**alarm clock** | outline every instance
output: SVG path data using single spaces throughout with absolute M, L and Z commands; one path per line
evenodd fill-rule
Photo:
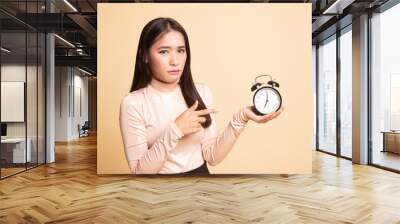
M 276 89 L 279 88 L 279 83 L 273 81 L 272 76 L 268 75 L 260 75 L 255 78 L 255 81 L 251 88 L 252 93 L 255 91 L 253 98 L 253 109 L 256 114 L 263 116 L 275 112 L 279 110 L 282 104 L 282 98 L 280 92 Z M 270 79 L 266 84 L 256 81 L 261 77 L 269 77 Z

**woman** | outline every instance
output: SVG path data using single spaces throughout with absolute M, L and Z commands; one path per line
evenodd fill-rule
M 134 77 L 130 92 L 122 99 L 120 111 L 120 124 L 126 157 L 132 174 L 174 174 L 178 173 L 189 174 L 209 174 L 206 163 L 214 166 L 223 160 L 230 151 L 238 137 L 245 127 L 246 123 L 250 120 L 260 123 L 264 123 L 278 116 L 281 111 L 265 116 L 257 116 L 249 105 L 236 112 L 223 133 L 219 135 L 215 120 L 212 115 L 216 111 L 213 107 L 212 94 L 209 88 L 203 84 L 194 84 L 190 67 L 190 50 L 188 37 L 183 27 L 176 21 L 170 18 L 158 18 L 151 21 L 143 28 L 140 38 L 136 57 Z

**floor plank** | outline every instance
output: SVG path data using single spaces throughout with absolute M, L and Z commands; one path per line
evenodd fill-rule
M 143 176 L 134 178 L 128 175 L 107 175 L 97 176 L 96 171 L 96 140 L 94 136 L 65 144 L 60 143 L 56 144 L 56 163 L 42 166 L 0 181 L 0 223 L 375 223 L 400 223 L 400 175 L 373 167 L 353 164 L 349 161 L 318 152 L 313 152 L 313 173 L 309 175 L 219 175 L 208 177 L 187 177 Z

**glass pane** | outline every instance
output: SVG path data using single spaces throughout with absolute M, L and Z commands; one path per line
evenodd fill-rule
M 400 34 L 397 28 L 400 21 L 400 4 L 399 4 L 380 14 L 374 15 L 371 20 L 372 30 L 372 94 L 372 110 L 371 114 L 372 118 L 372 163 L 393 169 L 400 170 L 400 100 L 400 64 L 398 60 L 400 49 Z
M 1 154 L 2 178 L 24 170 L 25 170 L 26 160 L 30 158 L 29 143 L 26 144 L 25 102 L 26 84 L 26 36 L 25 32 L 15 33 L 1 33 L 1 46 L 3 50 L 1 50 L 1 118 L 2 127 Z M 28 151 L 26 150 L 26 146 L 28 146 Z
M 45 161 L 45 71 L 44 67 L 45 63 L 45 35 L 38 33 L 32 26 L 37 23 L 35 14 L 45 12 L 45 1 L 0 1 L 0 7 L 14 15 L 18 20 L 0 11 L 0 20 L 3 21 L 0 25 L 1 38 L 1 89 L 2 93 L 1 102 L 2 141 L 0 147 L 0 168 L 1 178 L 22 171 Z M 31 26 L 26 26 L 21 20 L 29 19 Z
M 332 37 L 332 40 L 319 46 L 318 51 L 318 113 L 319 117 L 318 122 L 318 149 L 325 151 L 332 153 L 336 153 L 336 42 L 335 37 Z
M 318 113 L 318 145 L 319 149 L 328 152 L 336 154 L 336 38 L 334 36 L 332 40 L 326 43 L 319 46 L 318 51 Z
M 341 155 L 351 158 L 352 156 L 352 34 L 351 30 L 341 35 L 340 40 L 340 70 L 341 68 L 340 76 L 340 109 L 341 131 Z
M 38 60 L 37 53 L 37 42 L 38 40 L 36 31 L 31 28 L 27 30 L 27 94 L 27 109 L 27 141 L 29 145 L 30 151 L 30 157 L 27 162 L 28 169 L 37 165 L 37 64 Z M 37 16 L 32 16 L 38 12 L 38 5 L 37 1 L 27 1 L 26 13 L 27 19 L 32 24 L 37 24 L 38 21 Z
M 38 38 L 38 79 L 37 77 L 38 83 L 38 163 L 41 164 L 45 163 L 45 61 L 46 57 L 45 50 L 45 36 L 43 33 L 39 33 Z
M 27 166 L 29 168 L 37 165 L 37 145 L 38 147 L 37 138 L 38 127 L 37 123 L 38 119 L 37 118 L 37 102 L 37 79 L 38 67 L 37 69 L 38 58 L 37 53 L 38 55 L 37 42 L 38 40 L 36 32 L 28 32 L 27 35 L 27 47 L 28 51 L 27 58 L 28 59 L 27 64 L 27 101 L 27 141 L 29 145 L 30 151 Z

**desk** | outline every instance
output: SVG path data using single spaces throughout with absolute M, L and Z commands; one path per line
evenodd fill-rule
M 400 131 L 388 131 L 384 132 L 380 132 L 383 133 L 383 148 L 382 152 L 391 152 L 395 153 L 400 154 Z
M 5 139 L 1 139 L 1 157 L 6 160 L 6 163 L 20 163 L 31 162 L 31 146 L 32 142 L 30 138 L 27 138 L 27 146 L 26 155 L 25 152 L 25 138 L 7 138 Z M 27 161 L 24 160 L 27 158 Z

